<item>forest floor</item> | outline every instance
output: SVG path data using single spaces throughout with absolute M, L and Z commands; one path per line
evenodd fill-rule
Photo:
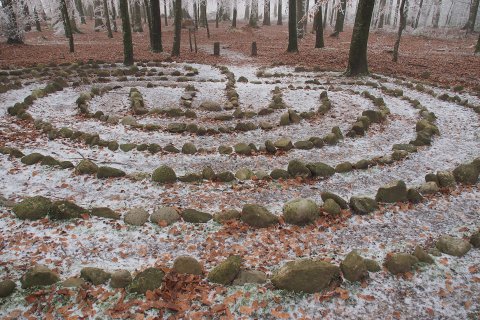
M 299 54 L 287 54 L 288 30 L 286 24 L 282 25 L 263 26 L 257 29 L 251 29 L 240 19 L 237 29 L 230 29 L 230 22 L 222 22 L 217 29 L 214 22 L 209 22 L 211 38 L 207 38 L 206 28 L 201 28 L 197 33 L 198 53 L 190 52 L 187 29 L 182 30 L 181 57 L 174 60 L 179 61 L 211 64 L 262 65 L 269 66 L 273 64 L 300 65 L 335 71 L 343 71 L 346 67 L 352 28 L 347 28 L 337 39 L 327 36 L 333 31 L 328 26 L 325 32 L 325 49 L 314 49 L 315 35 L 309 32 L 299 43 Z M 460 85 L 480 92 L 480 57 L 473 55 L 477 35 L 465 35 L 464 31 L 450 30 L 424 30 L 423 33 L 431 36 L 404 34 L 400 48 L 400 61 L 393 64 L 391 51 L 396 37 L 395 29 L 371 31 L 369 46 L 369 65 L 372 72 L 418 79 L 437 85 L 455 86 Z M 63 36 L 54 34 L 46 25 L 41 33 L 34 31 L 27 33 L 25 45 L 6 45 L 3 40 L 0 46 L 0 66 L 27 66 L 37 63 L 59 63 L 93 59 L 109 62 L 118 62 L 123 60 L 123 50 L 120 32 L 114 33 L 114 39 L 108 39 L 106 32 L 94 32 L 92 22 L 88 20 L 87 25 L 80 25 L 81 34 L 75 34 L 76 53 L 72 54 L 68 53 L 68 42 Z M 156 54 L 149 51 L 149 32 L 133 33 L 134 53 L 136 61 L 169 60 L 173 38 L 173 21 L 169 20 L 167 28 L 162 24 L 162 34 L 164 53 Z M 223 50 L 220 57 L 213 56 L 213 43 L 219 41 Z M 250 57 L 252 41 L 257 41 L 258 57 Z M 311 30 L 310 23 L 307 30 Z

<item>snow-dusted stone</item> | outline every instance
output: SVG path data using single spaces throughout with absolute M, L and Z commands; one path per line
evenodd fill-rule
M 235 176 L 232 172 L 228 171 L 223 171 L 225 172 L 221 172 L 215 175 L 215 180 L 222 182 L 231 182 L 235 180 Z
M 93 267 L 85 267 L 81 269 L 80 276 L 85 280 L 95 285 L 98 285 L 106 283 L 110 278 L 111 274 L 99 268 Z
M 24 274 L 20 280 L 22 285 L 22 289 L 27 289 L 32 287 L 43 286 L 48 286 L 60 281 L 58 274 L 52 271 L 47 267 L 43 265 L 37 265 L 30 269 Z
M 453 170 L 453 174 L 457 183 L 460 183 L 468 185 L 475 185 L 478 180 L 480 172 L 474 164 L 462 164 Z
M 274 146 L 279 149 L 285 151 L 287 151 L 293 148 L 293 145 L 291 139 L 286 137 L 283 137 L 275 141 Z
M 267 276 L 264 272 L 256 270 L 241 270 L 233 282 L 233 285 L 238 285 L 240 286 L 246 284 L 262 284 L 266 282 L 267 280 Z
M 112 219 L 116 220 L 120 219 L 120 214 L 109 208 L 105 207 L 97 207 L 90 209 L 90 214 L 93 216 L 95 216 L 108 219 Z
M 311 171 L 313 177 L 326 178 L 331 176 L 335 174 L 335 169 L 332 167 L 324 163 L 320 162 L 317 162 L 313 163 L 309 163 L 305 166 Z
M 432 181 L 424 183 L 418 188 L 418 192 L 423 195 L 429 194 L 433 194 L 438 192 L 439 190 L 437 183 L 436 183 Z
M 182 148 L 182 153 L 192 155 L 196 153 L 197 153 L 197 149 L 193 143 L 188 142 L 184 144 Z
M 309 199 L 295 199 L 285 204 L 283 208 L 283 215 L 286 222 L 291 224 L 300 225 L 304 225 L 312 223 L 318 218 L 319 214 L 319 209 L 316 203 Z
M 132 282 L 132 278 L 131 273 L 127 270 L 117 270 L 111 274 L 110 285 L 113 288 L 124 288 L 128 287 L 131 283 Z
M 159 183 L 166 184 L 175 182 L 177 179 L 175 172 L 173 169 L 165 165 L 163 165 L 155 170 L 152 175 L 152 180 Z
M 132 293 L 145 294 L 149 290 L 153 291 L 154 290 L 161 287 L 162 283 L 165 273 L 161 270 L 157 268 L 152 267 L 147 269 L 137 274 L 128 288 L 128 291 Z
M 339 205 L 341 209 L 348 209 L 348 202 L 339 196 L 333 193 L 329 192 L 322 192 L 321 195 L 322 201 L 326 202 L 329 199 L 331 199 Z
M 341 213 L 341 207 L 332 199 L 330 198 L 325 200 L 323 205 L 322 207 L 323 211 L 334 216 L 335 216 Z
M 407 188 L 405 182 L 400 180 L 379 188 L 375 198 L 377 202 L 384 202 L 389 203 L 402 202 L 407 200 Z
M 44 197 L 40 196 L 34 196 L 36 197 L 27 198 L 17 204 L 13 206 L 13 211 L 19 219 L 30 220 L 37 220 L 46 217 L 50 210 L 52 206 L 52 202 L 48 199 Z
M 421 262 L 430 264 L 434 263 L 434 261 L 432 257 L 422 248 L 420 246 L 416 246 L 416 247 L 413 254 Z
M 450 171 L 438 171 L 437 174 L 438 182 L 440 187 L 445 188 L 454 188 L 456 185 L 456 181 L 454 176 L 452 172 Z
M 52 205 L 49 213 L 50 219 L 55 220 L 62 220 L 79 218 L 83 214 L 88 213 L 88 210 L 81 207 L 72 202 L 65 200 L 58 201 L 54 201 Z
M 378 272 L 382 269 L 381 268 L 378 262 L 372 259 L 364 259 L 364 260 L 366 267 L 369 272 Z
M 254 172 L 251 170 L 247 168 L 241 168 L 235 173 L 235 177 L 239 180 L 243 180 L 242 181 L 246 180 L 250 180 L 254 176 Z
M 173 266 L 173 270 L 177 272 L 177 273 L 186 274 L 201 275 L 203 272 L 203 268 L 201 264 L 194 258 L 189 256 L 180 256 L 175 259 Z
M 470 244 L 475 248 L 480 248 L 480 231 L 475 232 L 470 238 Z
M 148 212 L 142 208 L 132 208 L 125 214 L 124 218 L 124 222 L 131 225 L 137 226 L 141 226 L 145 224 L 148 220 L 149 216 Z
M 311 293 L 320 292 L 328 287 L 339 279 L 340 279 L 340 268 L 330 263 L 323 261 L 317 260 L 301 259 L 303 260 L 289 261 L 274 274 L 271 280 L 275 288 L 301 293 L 299 292 Z
M 275 180 L 282 179 L 286 179 L 290 178 L 290 174 L 285 170 L 281 169 L 275 169 L 270 173 L 270 177 Z
M 337 136 L 333 133 L 329 133 L 323 138 L 323 142 L 328 145 L 333 145 L 337 144 L 339 140 Z
M 75 173 L 78 174 L 82 175 L 85 174 L 93 174 L 97 173 L 98 169 L 98 166 L 90 160 L 86 159 L 84 159 L 80 161 L 75 169 Z
M 232 283 L 237 276 L 240 270 L 242 263 L 242 257 L 233 255 L 229 257 L 211 270 L 208 274 L 207 278 L 210 282 L 219 284 L 228 285 Z
M 166 223 L 166 225 L 170 225 L 180 220 L 182 218 L 181 217 L 177 211 L 177 210 L 171 207 L 159 207 L 154 210 L 154 211 L 150 217 L 150 221 L 155 224 Z
M 97 178 L 102 179 L 118 177 L 123 177 L 127 174 L 125 172 L 119 169 L 111 167 L 106 166 L 102 166 L 98 168 L 97 174 Z
M 394 144 L 392 148 L 392 150 L 401 150 L 406 151 L 410 153 L 418 152 L 417 151 L 417 147 L 411 144 Z
M 234 145 L 234 149 L 237 154 L 247 155 L 251 155 L 252 151 L 251 147 L 245 143 L 238 143 Z
M 355 251 L 351 251 L 340 264 L 340 268 L 344 277 L 348 280 L 352 282 L 359 281 L 366 277 L 368 273 L 367 267 L 364 259 Z
M 374 199 L 367 197 L 352 196 L 349 203 L 351 209 L 352 209 L 353 213 L 362 215 L 370 213 L 378 209 L 378 205 L 375 199 Z
M 222 111 L 222 108 L 220 104 L 214 101 L 209 100 L 205 100 L 207 101 L 203 101 L 200 105 L 200 108 L 206 111 L 210 111 L 215 112 Z
M 6 280 L 0 281 L 0 298 L 4 298 L 9 296 L 15 291 L 16 287 L 16 285 L 14 281 L 8 279 Z
M 412 271 L 415 264 L 418 263 L 418 259 L 413 255 L 405 253 L 396 253 L 392 254 L 388 254 L 385 260 L 384 266 L 388 269 L 390 273 L 395 274 L 404 273 Z
M 121 124 L 131 126 L 137 125 L 137 121 L 136 120 L 133 116 L 129 115 L 124 117 L 121 119 Z
M 27 155 L 22 158 L 21 157 L 21 162 L 26 165 L 32 165 L 40 162 L 44 157 L 42 154 L 38 153 L 33 153 L 28 155 Z
M 352 163 L 348 162 L 343 162 L 339 164 L 335 167 L 335 171 L 338 173 L 342 173 L 349 172 L 353 170 L 353 166 Z
M 181 214 L 184 221 L 192 223 L 205 223 L 211 220 L 213 217 L 211 214 L 193 209 L 185 209 Z
M 260 228 L 264 228 L 278 223 L 279 221 L 278 217 L 268 211 L 265 207 L 255 204 L 246 204 L 243 208 L 241 214 L 240 219 L 245 223 L 253 227 Z
M 61 287 L 72 288 L 79 288 L 85 284 L 85 280 L 83 278 L 77 277 L 71 277 L 61 282 L 60 285 Z
M 294 143 L 294 147 L 297 149 L 308 150 L 313 149 L 314 146 L 312 142 L 310 141 L 298 141 Z
M 213 220 L 218 223 L 223 223 L 230 220 L 236 220 L 240 218 L 240 211 L 233 209 L 229 210 L 225 210 L 217 213 L 213 215 Z
M 413 203 L 419 203 L 423 200 L 423 196 L 421 195 L 419 191 L 414 188 L 411 188 L 407 190 L 407 200 Z
M 60 164 L 60 162 L 54 158 L 50 156 L 44 156 L 40 162 L 41 165 L 54 167 L 55 166 L 59 166 Z
M 298 160 L 291 160 L 288 164 L 287 172 L 293 177 L 298 177 L 307 178 L 311 176 L 311 172 L 310 171 L 304 163 Z
M 458 238 L 446 235 L 440 237 L 436 244 L 436 248 L 440 250 L 443 253 L 454 256 L 460 257 L 464 255 L 471 249 L 471 245 L 468 241 Z

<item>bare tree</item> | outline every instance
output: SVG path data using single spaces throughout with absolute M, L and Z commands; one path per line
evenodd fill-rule
M 249 26 L 253 28 L 257 28 L 258 27 L 257 22 L 258 24 L 258 0 L 252 0 L 251 7 L 251 9 L 249 21 Z
M 111 27 L 109 14 L 107 0 L 103 0 L 104 12 L 104 16 L 106 21 L 107 33 L 109 38 L 113 38 L 112 30 Z
M 337 9 L 337 15 L 335 23 L 334 34 L 333 32 L 332 36 L 338 36 L 340 32 L 343 32 L 345 18 L 346 4 L 346 0 L 341 0 L 341 7 Z
M 289 18 L 288 23 L 289 39 L 288 43 L 287 52 L 298 52 L 297 28 L 297 24 L 296 5 L 296 1 L 294 0 L 289 0 Z
M 101 0 L 94 0 L 93 4 L 94 8 L 94 13 L 95 21 L 94 28 L 95 32 L 99 32 L 104 26 L 104 24 L 102 18 L 102 7 Z
M 271 25 L 270 20 L 270 0 L 264 0 L 264 14 L 263 25 L 267 25 L 267 26 Z
M 112 6 L 111 14 L 113 26 L 113 31 L 116 32 L 118 31 L 116 20 L 117 15 L 115 6 L 114 1 L 115 0 L 111 0 L 111 8 Z
M 475 24 L 480 2 L 480 0 L 472 0 L 471 6 L 470 7 L 469 16 L 468 20 L 466 24 L 462 29 L 467 31 L 468 32 L 473 32 L 474 30 Z
M 60 0 L 60 9 L 63 21 L 63 24 L 65 29 L 65 33 L 69 40 L 69 49 L 72 54 L 74 51 L 74 44 L 73 33 L 70 22 L 66 0 Z
M 23 37 L 23 32 L 19 28 L 17 21 L 17 17 L 15 11 L 12 0 L 4 0 L 3 3 L 4 8 L 7 19 L 7 44 L 24 44 Z
M 315 31 L 316 35 L 315 48 L 324 48 L 323 26 L 322 11 L 322 6 L 319 6 L 316 11 L 314 19 L 314 23 Z M 320 0 L 316 0 L 316 2 L 318 1 Z
M 407 14 L 405 7 L 406 0 L 401 0 L 400 10 L 399 15 L 400 13 L 400 23 L 394 48 L 393 53 L 393 62 L 397 62 L 398 60 L 398 52 L 402 33 L 406 26 Z
M 158 0 L 151 0 L 152 29 L 151 30 L 151 39 L 152 51 L 155 52 L 162 52 L 163 50 L 162 41 L 161 24 L 160 1 Z
M 175 0 L 175 6 L 174 4 L 175 9 L 174 16 L 174 38 L 171 55 L 174 56 L 180 56 L 180 49 L 181 35 L 182 13 L 182 1 L 180 0 Z
M 283 24 L 282 17 L 282 0 L 278 0 L 278 4 L 277 8 L 278 12 L 277 13 L 277 25 L 281 25 Z
M 480 35 L 479 33 L 479 38 L 478 38 L 475 50 L 475 54 L 480 54 Z
M 435 6 L 435 10 L 433 15 L 432 22 L 433 28 L 437 28 L 439 27 L 440 13 L 441 15 L 442 0 L 436 0 Z
M 237 24 L 237 0 L 234 0 L 233 14 L 232 23 L 232 28 L 236 28 Z
M 120 0 L 120 13 L 122 21 L 123 42 L 124 48 L 124 64 L 128 66 L 134 64 L 133 49 L 132 36 L 131 29 L 129 13 L 128 8 L 128 4 L 127 0 Z

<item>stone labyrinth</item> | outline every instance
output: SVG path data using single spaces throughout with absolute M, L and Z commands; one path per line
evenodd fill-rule
M 475 319 L 480 313 L 480 192 L 478 188 L 480 165 L 480 99 L 457 87 L 450 89 L 376 75 L 356 80 L 312 69 L 279 67 L 262 68 L 213 66 L 192 64 L 140 63 L 131 68 L 92 62 L 85 64 L 40 66 L 29 69 L 1 70 L 0 103 L 0 269 L 0 316 L 7 319 L 28 318 L 231 318 L 442 318 Z

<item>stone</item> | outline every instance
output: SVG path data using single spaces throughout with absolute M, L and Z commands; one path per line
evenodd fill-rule
M 322 207 L 322 210 L 327 213 L 334 216 L 339 215 L 341 212 L 341 207 L 332 199 L 326 199 Z
M 236 124 L 235 129 L 236 131 L 240 131 L 244 132 L 251 131 L 257 129 L 257 126 L 252 122 L 240 122 Z
M 353 170 L 353 165 L 349 162 L 344 162 L 339 164 L 335 167 L 335 171 L 338 173 L 342 173 L 349 172 Z
M 120 145 L 120 149 L 125 152 L 128 152 L 136 148 L 136 144 L 129 143 L 127 144 L 122 144 Z
M 246 180 L 250 180 L 253 178 L 254 174 L 254 172 L 247 168 L 241 168 L 236 172 L 235 176 L 238 180 L 242 180 L 242 181 Z
M 292 149 L 293 147 L 293 145 L 291 139 L 286 137 L 283 137 L 275 141 L 274 146 L 279 149 L 283 151 L 288 151 Z
M 296 111 L 289 109 L 288 112 L 290 122 L 294 124 L 300 123 L 302 118 L 298 115 Z
M 161 270 L 157 268 L 152 267 L 147 269 L 137 274 L 128 288 L 128 291 L 132 293 L 145 294 L 148 290 L 152 291 L 156 289 L 161 287 L 162 283 L 165 273 Z
M 322 138 L 318 137 L 313 137 L 309 138 L 309 141 L 313 144 L 315 148 L 322 148 L 324 146 L 324 142 Z
M 327 178 L 335 174 L 335 169 L 332 167 L 324 163 L 320 162 L 315 162 L 317 163 L 309 163 L 305 166 L 311 171 L 313 177 L 326 178 Z
M 35 197 L 31 197 L 25 199 L 19 203 L 13 206 L 13 211 L 18 218 L 24 220 L 36 220 L 41 219 L 47 216 L 50 211 L 52 206 L 52 202 L 48 199 L 44 197 L 40 196 L 36 196 Z
M 405 182 L 399 180 L 390 184 L 379 188 L 376 195 L 375 200 L 378 202 L 391 203 L 402 202 L 407 201 L 407 188 Z
M 280 126 L 286 126 L 290 124 L 290 117 L 288 112 L 284 113 L 283 113 L 280 118 Z
M 422 200 L 423 202 L 423 197 L 418 190 L 414 189 L 415 188 L 411 188 L 407 190 L 407 200 L 413 203 L 420 203 Z
M 86 283 L 85 280 L 79 277 L 73 277 L 69 278 L 60 283 L 61 288 L 62 287 L 69 288 L 80 288 Z
M 285 170 L 281 169 L 275 169 L 270 173 L 270 177 L 275 180 L 282 179 L 288 179 L 290 178 L 290 174 Z
M 176 272 L 181 274 L 185 274 L 202 275 L 203 271 L 203 267 L 202 266 L 195 258 L 188 256 L 180 256 L 175 259 L 172 269 Z
M 308 150 L 313 149 L 314 146 L 312 142 L 310 141 L 298 141 L 294 143 L 294 147 L 297 149 Z
M 16 287 L 16 285 L 14 281 L 8 279 L 6 280 L 0 281 L 0 298 L 5 298 L 9 296 L 15 291 Z
M 246 204 L 243 208 L 240 217 L 241 221 L 253 227 L 258 228 L 263 228 L 271 226 L 280 222 L 277 216 L 269 212 L 265 207 L 255 204 Z
M 433 194 L 439 192 L 439 188 L 436 182 L 431 181 L 423 184 L 418 188 L 418 192 L 423 195 L 429 194 Z
M 449 255 L 454 256 L 460 257 L 466 254 L 471 248 L 471 244 L 467 241 L 460 238 L 450 236 L 446 235 L 440 237 L 436 244 L 436 248 L 442 252 Z
M 182 153 L 192 155 L 196 153 L 197 153 L 197 149 L 193 143 L 185 143 L 182 148 Z
M 438 183 L 439 187 L 444 188 L 454 188 L 456 185 L 456 181 L 454 176 L 452 172 L 450 171 L 438 171 L 437 174 Z
M 212 168 L 208 166 L 204 168 L 203 167 L 202 173 L 202 177 L 206 180 L 214 180 L 216 176 L 216 175 Z
M 242 262 L 242 258 L 239 256 L 229 256 L 226 260 L 222 262 L 211 270 L 208 274 L 207 278 L 210 282 L 224 285 L 228 285 L 232 283 L 240 272 Z
M 470 244 L 475 248 L 480 248 L 480 231 L 475 232 L 477 233 L 472 234 L 472 236 L 470 238 Z
M 233 148 L 229 146 L 219 146 L 218 148 L 218 152 L 221 154 L 231 154 L 233 152 Z
M 141 226 L 145 224 L 148 220 L 149 219 L 149 215 L 147 211 L 142 208 L 136 207 L 138 208 L 133 208 L 128 211 L 125 215 L 124 218 L 124 222 L 127 224 L 135 226 Z
M 173 122 L 175 123 L 169 123 L 167 127 L 167 131 L 173 133 L 181 133 L 186 131 L 186 128 L 188 126 L 184 123 L 177 123 Z
M 222 108 L 220 104 L 214 101 L 208 100 L 202 102 L 199 107 L 204 110 L 207 111 L 215 112 L 222 111 Z
M 319 216 L 319 209 L 316 203 L 309 199 L 296 199 L 286 203 L 283 208 L 283 216 L 286 223 L 302 226 L 308 224 L 313 223 Z
M 405 253 L 396 253 L 392 254 L 388 254 L 385 260 L 384 264 L 387 269 L 391 273 L 395 275 L 400 273 L 404 273 L 409 272 L 413 270 L 414 265 L 418 263 L 418 259 L 413 255 Z
M 401 150 L 406 151 L 410 153 L 412 153 L 417 152 L 417 148 L 415 145 L 409 144 L 394 144 L 392 148 L 393 151 L 397 150 Z
M 60 162 L 54 158 L 50 156 L 44 156 L 40 162 L 40 164 L 45 166 L 49 166 L 53 167 L 54 166 L 59 166 L 60 164 Z
M 93 174 L 97 173 L 98 169 L 98 167 L 95 163 L 90 160 L 86 159 L 84 159 L 80 161 L 75 169 L 75 173 L 80 175 L 87 174 Z
M 106 166 L 102 166 L 98 168 L 97 174 L 97 178 L 101 179 L 114 178 L 120 177 L 124 177 L 126 174 L 125 172 L 119 169 L 111 167 Z
M 150 221 L 155 224 L 160 225 L 163 223 L 167 225 L 170 225 L 176 222 L 181 220 L 181 217 L 177 211 L 177 210 L 171 207 L 159 207 L 154 210 L 154 211 L 150 217 Z
M 434 261 L 432 257 L 422 248 L 420 246 L 416 246 L 416 247 L 413 254 L 419 261 L 425 263 L 430 264 L 434 263 Z
M 52 271 L 47 267 L 43 265 L 36 265 L 25 273 L 20 280 L 21 282 L 21 288 L 26 289 L 33 287 L 43 286 L 47 286 L 52 285 L 60 281 L 58 274 Z
M 132 282 L 132 277 L 131 273 L 127 270 L 117 270 L 111 274 L 110 285 L 113 288 L 127 288 Z
M 480 172 L 474 164 L 462 164 L 453 170 L 453 174 L 457 183 L 459 183 L 467 185 L 474 185 L 477 183 L 479 176 Z
M 101 217 L 104 218 L 117 220 L 120 219 L 120 214 L 109 208 L 105 207 L 96 207 L 91 209 L 90 209 L 89 213 L 93 216 Z
M 362 112 L 362 116 L 366 116 L 372 124 L 373 123 L 377 123 L 381 121 L 382 119 L 381 113 L 379 111 L 373 110 L 366 110 Z
M 338 138 L 334 133 L 328 133 L 323 139 L 324 143 L 328 145 L 333 145 L 337 144 L 339 139 Z
M 31 165 L 39 163 L 44 157 L 42 154 L 38 153 L 32 153 L 21 158 L 21 162 L 26 165 Z
M 136 120 L 133 116 L 129 115 L 124 117 L 121 120 L 121 124 L 129 126 L 133 126 L 137 125 L 137 121 Z
M 306 178 L 310 177 L 312 174 L 311 172 L 304 163 L 298 160 L 291 160 L 288 164 L 287 172 L 293 177 L 297 177 Z
M 234 145 L 234 149 L 237 154 L 247 155 L 251 155 L 252 154 L 252 150 L 250 146 L 245 143 L 238 143 Z
M 340 264 L 340 268 L 345 279 L 346 279 L 352 282 L 360 281 L 368 276 L 368 272 L 366 264 L 363 258 L 355 251 L 351 251 Z
M 264 272 L 255 270 L 241 270 L 233 282 L 233 285 L 241 286 L 247 284 L 262 284 L 266 282 L 267 280 L 267 276 Z
M 68 161 L 61 161 L 59 164 L 60 168 L 65 169 L 75 168 L 74 167 L 74 166 L 72 162 Z
M 195 173 L 189 173 L 185 175 L 178 178 L 180 180 L 178 181 L 190 183 L 194 182 L 198 182 L 202 180 L 203 180 L 203 176 L 201 174 Z
M 394 150 L 391 155 L 391 159 L 395 161 L 399 161 L 408 157 L 410 153 L 404 150 Z
M 298 293 L 312 293 L 319 292 L 327 288 L 332 284 L 336 282 L 340 279 L 340 268 L 328 262 L 317 260 L 302 259 L 288 262 L 277 271 L 273 276 L 271 280 L 275 288 L 291 291 Z
M 95 285 L 100 285 L 105 283 L 110 279 L 111 275 L 111 274 L 99 268 L 91 267 L 85 267 L 81 269 L 80 276 L 85 280 Z
M 269 140 L 265 141 L 265 148 L 267 152 L 271 154 L 275 154 L 276 152 L 276 148 L 273 142 Z
M 338 140 L 342 140 L 344 138 L 341 130 L 338 126 L 336 126 L 332 128 L 331 133 L 335 134 L 335 136 L 336 136 Z
M 223 223 L 230 220 L 236 220 L 240 218 L 240 211 L 233 209 L 229 209 L 231 210 L 225 210 L 217 213 L 213 215 L 213 220 L 218 223 Z
M 69 219 L 80 218 L 82 214 L 88 213 L 88 210 L 79 206 L 72 202 L 65 200 L 61 200 L 53 202 L 49 214 L 50 219 L 55 220 L 64 220 Z
M 182 213 L 181 215 L 184 221 L 192 223 L 205 223 L 211 220 L 213 217 L 211 214 L 193 209 L 185 209 Z
M 263 170 L 259 170 L 255 172 L 255 175 L 258 180 L 269 180 L 271 179 L 270 175 L 265 171 Z
M 160 145 L 155 143 L 153 143 L 148 145 L 147 149 L 151 154 L 155 154 L 161 151 L 162 149 Z
M 333 193 L 329 192 L 322 192 L 321 195 L 322 201 L 324 201 L 324 203 L 327 199 L 331 199 L 333 200 L 339 205 L 341 209 L 348 209 L 348 203 L 344 199 L 337 195 Z
M 215 177 L 216 180 L 222 182 L 231 182 L 235 180 L 235 177 L 233 173 L 229 171 L 225 171 L 225 172 L 218 173 Z
M 354 214 L 358 214 L 363 215 L 370 213 L 378 209 L 378 206 L 376 200 L 368 197 L 356 196 L 352 196 L 349 203 L 350 207 L 352 210 Z
M 152 180 L 159 183 L 164 184 L 174 183 L 177 179 L 177 177 L 174 170 L 171 168 L 165 165 L 163 165 L 156 169 L 155 170 L 152 175 Z
M 378 262 L 372 259 L 364 259 L 364 260 L 366 267 L 369 272 L 378 272 L 382 269 L 381 268 Z

